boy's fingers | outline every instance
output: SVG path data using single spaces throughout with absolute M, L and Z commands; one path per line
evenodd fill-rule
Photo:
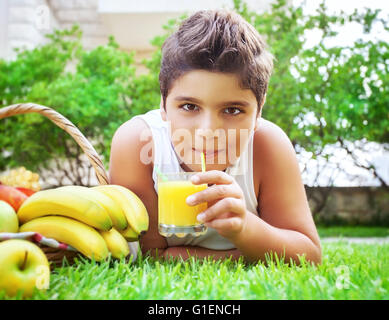
M 200 172 L 191 177 L 191 179 L 192 183 L 197 184 L 207 183 L 208 184 L 230 184 L 233 182 L 233 178 L 225 172 L 217 170 L 210 170 L 212 171 Z
M 217 219 L 207 222 L 206 222 L 205 226 L 213 228 L 217 230 L 233 231 L 241 229 L 242 221 L 240 218 L 236 217 L 231 217 L 233 218 L 221 219 Z
M 241 200 L 234 198 L 226 198 L 220 201 L 219 201 L 212 206 L 210 207 L 200 214 L 199 214 L 197 219 L 202 222 L 207 222 L 216 219 L 225 213 L 229 212 L 233 212 L 234 214 L 239 215 L 243 214 L 242 209 L 243 211 L 241 204 Z
M 239 189 L 237 189 L 235 185 L 231 184 L 225 184 L 221 185 L 214 185 L 202 191 L 200 191 L 188 197 L 186 201 L 188 205 L 194 205 L 199 204 L 205 202 L 209 202 L 220 199 L 229 198 L 237 198 L 239 199 L 243 197 Z

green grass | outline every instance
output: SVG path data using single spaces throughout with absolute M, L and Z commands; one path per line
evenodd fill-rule
M 112 261 L 99 264 L 86 259 L 73 266 L 66 266 L 54 269 L 51 274 L 50 287 L 47 291 L 37 291 L 31 299 L 203 299 L 347 299 L 389 299 L 389 244 L 351 244 L 341 241 L 323 244 L 323 260 L 321 265 L 313 266 L 303 261 L 301 266 L 289 266 L 280 261 L 270 259 L 267 267 L 262 263 L 248 265 L 228 260 L 215 262 L 209 259 L 201 261 L 193 259 L 186 261 L 158 261 L 154 259 L 142 257 L 133 264 L 127 264 L 122 261 Z M 5 299 L 4 294 L 0 293 L 0 299 Z
M 320 237 L 389 237 L 389 227 L 382 227 L 378 226 L 374 227 L 368 226 L 328 226 L 330 227 L 322 226 L 318 226 L 317 229 Z

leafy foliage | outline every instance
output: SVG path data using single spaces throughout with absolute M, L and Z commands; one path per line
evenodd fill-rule
M 248 11 L 247 6 L 238 1 L 234 1 L 238 12 L 254 25 L 259 32 L 265 36 L 271 51 L 276 59 L 274 72 L 270 82 L 264 116 L 282 127 L 287 133 L 294 144 L 298 144 L 313 152 L 320 150 L 327 144 L 335 143 L 341 139 L 351 141 L 364 139 L 383 143 L 389 141 L 389 119 L 387 109 L 389 102 L 389 78 L 388 72 L 389 46 L 387 42 L 380 40 L 375 41 L 358 39 L 354 46 L 329 46 L 325 44 L 339 33 L 334 28 L 353 22 L 361 24 L 365 33 L 370 33 L 373 23 L 386 23 L 377 18 L 379 11 L 368 10 L 362 13 L 355 11 L 352 15 L 340 14 L 334 17 L 326 11 L 325 2 L 322 2 L 316 15 L 304 16 L 302 7 L 286 7 L 286 0 L 280 0 L 273 5 L 272 11 L 259 15 Z M 320 29 L 322 36 L 319 43 L 312 48 L 306 49 L 302 46 L 307 40 L 307 30 Z M 305 120 L 309 113 L 310 121 Z
M 364 34 L 372 36 L 372 26 L 381 26 L 385 32 L 389 31 L 387 21 L 379 17 L 380 10 L 356 10 L 351 14 L 342 13 L 335 15 L 329 13 L 323 0 L 315 14 L 307 16 L 303 10 L 303 4 L 297 7 L 288 7 L 286 0 L 280 0 L 274 3 L 270 12 L 259 14 L 249 11 L 246 5 L 239 0 L 234 0 L 235 8 L 244 17 L 265 37 L 271 51 L 275 57 L 275 69 L 270 81 L 266 104 L 263 113 L 264 117 L 280 126 L 288 134 L 298 154 L 302 148 L 311 153 L 313 158 L 320 156 L 328 161 L 329 155 L 323 151 L 326 146 L 335 144 L 345 149 L 356 165 L 371 172 L 383 185 L 387 185 L 372 163 L 363 164 L 358 158 L 358 144 L 364 151 L 364 146 L 369 142 L 385 143 L 386 149 L 389 141 L 389 118 L 388 114 L 389 96 L 389 76 L 388 72 L 389 44 L 381 39 L 367 40 L 363 39 Z M 358 24 L 364 32 L 352 46 L 343 45 L 329 46 L 329 42 L 338 35 L 338 28 L 351 23 Z M 310 31 L 316 30 L 321 40 L 311 48 L 307 48 L 303 45 L 309 40 Z M 349 143 L 355 143 L 353 148 L 349 148 Z
M 287 133 L 298 153 L 302 148 L 313 153 L 313 157 L 321 155 L 325 146 L 336 143 L 346 148 L 347 143 L 356 141 L 386 143 L 389 139 L 389 119 L 387 109 L 389 102 L 388 74 L 389 44 L 383 41 L 358 39 L 353 46 L 327 46 L 326 42 L 337 35 L 336 26 L 352 23 L 361 24 L 364 33 L 370 34 L 374 25 L 382 24 L 385 32 L 389 31 L 387 22 L 378 17 L 379 11 L 366 10 L 362 12 L 356 11 L 350 15 L 343 13 L 335 16 L 328 13 L 324 1 L 315 15 L 306 16 L 302 7 L 288 7 L 286 0 L 279 0 L 274 3 L 271 11 L 258 14 L 250 11 L 245 3 L 240 0 L 234 0 L 235 10 L 247 20 L 264 36 L 275 59 L 275 68 L 270 82 L 263 116 L 278 125 Z M 34 49 L 20 52 L 14 61 L 0 61 L 0 107 L 28 101 L 52 107 L 74 123 L 102 156 L 103 163 L 108 164 L 111 140 L 116 128 L 133 116 L 158 107 L 160 100 L 158 76 L 163 42 L 185 17 L 167 22 L 164 34 L 155 38 L 152 43 L 156 48 L 150 59 L 142 61 L 149 71 L 145 74 L 136 75 L 133 53 L 123 52 L 111 36 L 106 46 L 100 46 L 88 52 L 81 45 L 82 34 L 77 24 L 70 30 L 56 31 L 48 36 L 51 41 L 47 44 Z M 72 159 L 81 162 L 81 150 L 67 134 L 40 115 L 30 114 L 1 120 L 2 132 L 0 139 L 0 170 L 22 165 L 39 172 L 54 160 L 59 170 L 66 170 L 58 160 Z M 320 30 L 322 40 L 311 48 L 304 48 L 310 30 Z M 75 183 L 81 183 L 82 174 L 75 169 L 67 177 Z M 365 166 L 376 174 L 374 167 Z
M 80 42 L 82 33 L 77 25 L 70 30 L 58 31 L 49 36 L 52 41 L 48 44 L 30 51 L 21 52 L 15 61 L 8 63 L 2 62 L 0 69 L 1 89 L 5 94 L 0 99 L 2 106 L 29 101 L 51 107 L 67 118 L 77 126 L 104 159 L 109 159 L 109 146 L 114 132 L 120 124 L 135 114 L 128 99 L 128 93 L 133 83 L 135 72 L 133 54 L 122 52 L 111 36 L 106 46 L 100 46 L 89 52 L 83 50 Z M 23 165 L 35 170 L 47 168 L 51 159 L 75 159 L 80 162 L 81 150 L 68 134 L 40 115 L 30 114 L 22 116 L 10 117 L 1 121 L 5 128 L 6 135 L 1 135 L 0 142 L 3 150 L 13 151 L 0 159 L 0 168 Z M 81 175 L 74 169 L 68 177 L 71 181 L 81 183 Z M 64 169 L 61 163 L 57 168 Z

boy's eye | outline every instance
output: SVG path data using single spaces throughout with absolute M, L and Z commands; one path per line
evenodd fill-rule
M 198 110 L 195 108 L 199 108 L 196 105 L 192 104 L 185 104 L 180 107 L 182 108 L 186 111 L 194 111 Z
M 243 112 L 241 109 L 234 107 L 228 107 L 230 108 L 226 108 L 225 110 L 228 115 L 234 115 L 234 116 L 239 114 Z
M 235 107 L 231 107 L 224 109 L 224 113 L 232 116 L 236 116 L 243 112 L 245 112 L 240 109 Z M 181 106 L 181 108 L 188 112 L 194 112 L 199 110 L 198 106 L 197 106 L 193 104 L 185 104 Z

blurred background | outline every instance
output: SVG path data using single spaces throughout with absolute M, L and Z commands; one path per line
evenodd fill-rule
M 274 72 L 270 82 L 263 117 L 279 125 L 288 135 L 296 151 L 309 202 L 316 222 L 323 224 L 356 224 L 389 226 L 389 75 L 389 2 L 381 0 L 335 1 L 296 0 L 196 1 L 54 0 L 0 0 L 0 108 L 17 103 L 32 102 L 51 107 L 72 121 L 94 146 L 108 170 L 110 145 L 113 134 L 120 125 L 135 115 L 158 107 L 160 98 L 158 78 L 161 45 L 185 17 L 198 10 L 226 7 L 237 11 L 263 35 L 276 59 Z M 0 120 L 0 180 L 16 168 L 24 167 L 38 174 L 41 188 L 49 188 L 65 184 L 98 185 L 93 169 L 84 154 L 69 135 L 42 116 L 37 114 L 15 116 Z

